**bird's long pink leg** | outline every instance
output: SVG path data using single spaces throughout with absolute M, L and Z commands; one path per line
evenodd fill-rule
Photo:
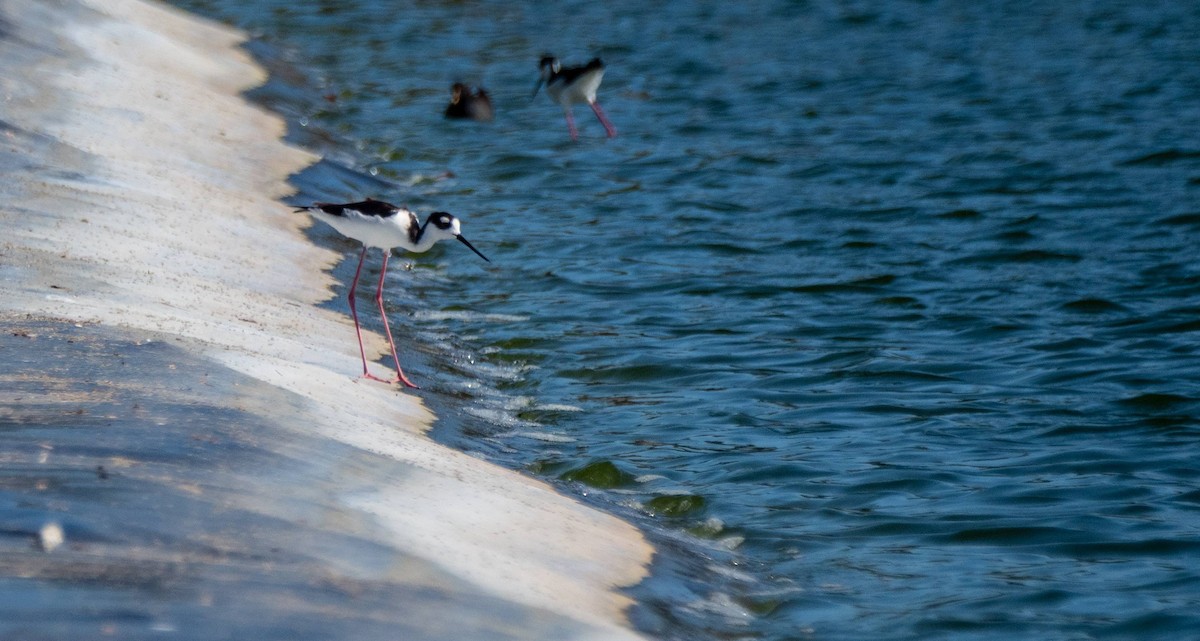
M 589 103 L 590 106 L 606 130 L 608 137 L 612 138 L 616 136 L 616 131 L 597 101 Z
M 578 135 L 573 115 L 569 109 L 565 109 L 564 112 L 569 132 L 572 140 L 578 140 Z
M 400 366 L 394 342 L 383 303 L 383 288 L 387 269 L 387 265 L 390 254 L 390 250 L 384 250 L 384 259 L 375 299 L 380 311 L 384 326 L 386 335 L 396 368 L 397 376 L 396 380 L 386 381 L 390 383 L 401 382 L 406 386 L 412 388 L 418 387 L 407 379 Z
M 367 247 L 364 245 L 356 271 L 349 292 L 348 299 L 358 339 L 363 367 L 363 376 L 369 378 L 376 380 L 381 380 L 369 373 L 361 333 L 360 325 L 356 310 L 356 290 L 367 251 Z

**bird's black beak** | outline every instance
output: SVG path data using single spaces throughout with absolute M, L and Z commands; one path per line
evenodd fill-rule
M 531 95 L 531 101 L 535 97 L 543 84 L 544 84 L 545 80 L 544 78 L 539 78 L 536 83 L 532 94 Z
M 485 256 L 470 243 L 466 238 L 459 234 L 456 238 L 474 252 L 486 261 L 489 262 L 491 261 Z

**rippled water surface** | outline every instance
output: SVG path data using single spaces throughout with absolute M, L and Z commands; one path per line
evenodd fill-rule
M 382 198 L 461 214 L 465 234 L 495 262 L 487 265 L 459 246 L 438 248 L 393 277 L 388 303 L 411 371 L 443 418 L 439 438 L 541 476 L 641 524 L 662 550 L 649 581 L 633 590 L 635 624 L 662 639 L 995 639 L 1184 638 L 1200 630 L 1200 390 L 1200 63 L 1200 11 L 1193 3 L 827 2 L 510 4 L 187 0 L 182 5 L 250 29 L 275 79 L 253 96 L 290 118 L 296 139 L 330 159 L 297 179 L 302 199 Z M 575 110 L 582 140 L 571 144 L 560 110 L 542 95 L 531 101 L 537 57 L 548 50 L 576 63 L 600 54 L 610 66 L 599 96 L 620 135 L 610 141 L 586 108 Z M 487 85 L 497 104 L 490 126 L 441 119 L 454 80 Z

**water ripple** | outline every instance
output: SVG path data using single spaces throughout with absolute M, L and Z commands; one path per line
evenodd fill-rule
M 1200 265 L 1197 261 L 1200 75 L 1194 62 L 1200 18 L 1186 3 L 872 3 L 580 3 L 549 12 L 505 5 L 483 12 L 458 3 L 418 3 L 400 13 L 373 0 L 294 6 L 279 15 L 254 3 L 205 0 L 277 37 L 320 71 L 290 70 L 321 86 L 302 91 L 274 81 L 258 93 L 291 118 L 307 118 L 295 136 L 332 159 L 297 180 L 313 197 L 397 194 L 415 204 L 464 213 L 470 236 L 496 262 L 473 265 L 446 247 L 424 256 L 389 290 L 395 330 L 424 344 L 405 356 L 434 383 L 427 399 L 444 418 L 435 436 L 559 483 L 563 490 L 636 520 L 660 548 L 650 580 L 634 589 L 633 619 L 659 639 L 977 639 L 1186 638 L 1196 629 L 1198 469 L 1191 459 L 1200 438 L 1196 336 L 1200 326 Z M 552 42 L 578 43 L 610 64 L 600 96 L 621 134 L 609 141 L 580 108 L 581 142 L 569 142 L 557 107 L 528 99 L 535 57 Z M 494 91 L 498 116 L 490 127 L 459 127 L 440 118 L 447 84 L 457 73 L 480 76 Z M 622 481 L 605 490 L 565 472 L 590 468 L 600 483 L 606 470 Z

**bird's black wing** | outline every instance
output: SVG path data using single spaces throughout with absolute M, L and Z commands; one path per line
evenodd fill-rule
M 375 216 L 386 218 L 396 214 L 399 208 L 389 203 L 368 198 L 360 202 L 339 204 L 323 203 L 315 203 L 310 207 L 299 207 L 296 211 L 303 211 L 311 209 L 318 209 L 325 213 L 336 216 L 344 216 L 348 210 L 358 214 L 368 216 Z
M 369 216 L 389 217 L 396 214 L 399 208 L 389 203 L 369 198 L 363 201 L 341 205 L 326 205 L 322 206 L 323 210 L 335 215 L 344 215 L 344 210 L 352 210 L 359 214 Z M 328 210 L 331 207 L 339 208 L 337 212 Z
M 556 76 L 562 78 L 565 83 L 570 84 L 580 77 L 591 72 L 604 69 L 604 64 L 600 58 L 594 58 L 584 66 L 564 68 Z

